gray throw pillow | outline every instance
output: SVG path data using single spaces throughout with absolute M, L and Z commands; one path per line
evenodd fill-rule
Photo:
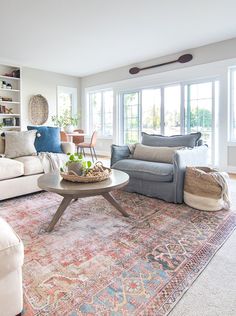
M 133 158 L 135 159 L 147 161 L 158 162 L 167 163 L 171 163 L 173 162 L 174 154 L 175 154 L 177 150 L 183 149 L 185 147 L 156 147 L 148 146 L 140 144 L 136 144 L 136 146 L 133 154 Z
M 129 158 L 131 153 L 129 147 L 126 145 L 121 146 L 112 144 L 111 149 L 111 166 L 118 161 L 122 159 L 125 159 Z
M 161 135 L 149 134 L 142 132 L 142 144 L 147 146 L 168 147 L 177 147 L 181 146 L 186 147 L 190 147 L 192 148 L 198 145 L 198 141 L 201 137 L 201 133 L 200 132 L 183 135 L 165 136 Z
M 34 145 L 36 134 L 36 130 L 30 130 L 32 131 L 13 132 L 11 131 L 5 132 L 5 157 L 9 158 L 13 158 L 25 156 L 36 155 L 37 153 Z

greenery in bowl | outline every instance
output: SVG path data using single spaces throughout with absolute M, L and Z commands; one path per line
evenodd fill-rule
M 66 162 L 65 167 L 67 168 L 61 168 L 60 171 L 62 172 L 69 171 L 67 172 L 71 171 L 75 172 L 78 175 L 85 175 L 86 173 L 92 165 L 92 162 L 90 161 L 86 161 L 83 156 L 82 154 L 74 153 L 75 154 L 67 153 L 69 160 Z M 68 170 L 65 170 L 66 169 Z
M 78 124 L 79 118 L 78 114 L 77 116 L 72 116 L 67 109 L 63 114 L 64 115 L 57 116 L 59 115 L 53 116 L 52 117 L 52 122 L 53 122 L 55 126 L 61 127 L 65 127 L 70 125 L 75 126 L 79 125 Z

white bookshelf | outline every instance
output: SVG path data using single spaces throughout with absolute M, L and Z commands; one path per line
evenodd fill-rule
M 15 66 L 7 65 L 0 65 L 0 123 L 6 124 L 3 127 L 4 130 L 21 130 L 21 78 L 14 77 L 6 74 L 12 74 L 12 71 L 16 70 L 20 70 L 20 68 Z M 3 83 L 11 85 L 11 88 L 7 88 Z M 7 111 L 10 110 L 10 113 Z

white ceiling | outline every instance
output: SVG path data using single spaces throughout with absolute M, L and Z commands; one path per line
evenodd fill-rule
M 0 34 L 0 62 L 5 61 L 25 66 L 79 76 L 83 76 L 117 67 L 135 63 L 173 53 L 183 50 L 230 38 L 236 37 L 236 0 L 230 0 L 98 0 L 0 0 L 1 29 Z

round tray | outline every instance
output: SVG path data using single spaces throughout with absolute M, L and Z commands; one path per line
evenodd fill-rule
M 98 175 L 94 176 L 79 176 L 71 172 L 67 173 L 65 172 L 61 172 L 60 174 L 64 180 L 71 181 L 71 182 L 88 183 L 100 182 L 105 180 L 109 178 L 112 172 L 113 171 L 109 168 L 103 167 L 104 168 L 104 172 L 100 172 Z

